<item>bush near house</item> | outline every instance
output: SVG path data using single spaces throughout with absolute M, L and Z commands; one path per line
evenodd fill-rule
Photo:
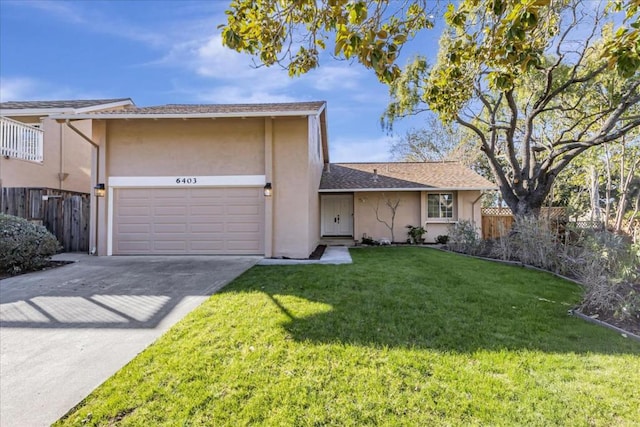
M 0 272 L 11 275 L 44 267 L 49 261 L 50 257 L 58 252 L 61 248 L 59 243 L 56 239 L 45 227 L 34 224 L 22 218 L 4 214 L 0 214 Z

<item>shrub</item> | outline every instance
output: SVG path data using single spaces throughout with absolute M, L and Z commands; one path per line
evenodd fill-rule
M 584 294 L 581 308 L 588 312 L 605 312 L 619 319 L 640 319 L 640 288 L 637 284 L 639 274 L 640 256 L 638 249 L 628 244 L 622 237 L 606 231 L 567 230 L 563 237 L 553 232 L 547 221 L 533 218 L 519 218 L 513 229 L 494 242 L 493 255 L 504 260 L 512 259 L 550 271 L 574 277 L 584 285 Z
M 363 236 L 361 242 L 363 245 L 367 245 L 376 246 L 380 245 L 380 242 L 370 237 Z
M 420 244 L 424 242 L 424 238 L 422 236 L 426 233 L 426 229 L 421 226 L 416 226 L 408 225 L 404 228 L 408 229 L 407 235 L 409 236 L 408 243 L 416 244 Z
M 0 214 L 0 270 L 10 274 L 15 274 L 40 268 L 46 264 L 51 256 L 58 252 L 61 248 L 55 237 L 43 227 L 32 223 L 22 218 L 4 214 Z
M 436 243 L 441 244 L 447 244 L 447 243 L 449 240 L 449 236 L 447 235 L 438 235 L 436 238 Z
M 479 235 L 477 227 L 467 220 L 462 220 L 457 223 L 450 226 L 449 229 L 449 237 L 447 246 L 450 250 L 475 255 L 481 253 L 483 248 L 483 243 Z

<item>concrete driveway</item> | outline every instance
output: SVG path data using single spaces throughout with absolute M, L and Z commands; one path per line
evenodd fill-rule
M 96 257 L 75 254 L 62 256 L 77 262 L 63 267 L 6 279 L 0 281 L 0 425 L 25 427 L 50 425 L 208 297 L 259 261 L 262 257 L 211 256 L 149 257 Z

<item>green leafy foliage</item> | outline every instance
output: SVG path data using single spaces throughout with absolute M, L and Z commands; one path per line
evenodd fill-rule
M 326 49 L 329 43 L 333 42 L 332 55 L 348 59 L 354 58 L 368 68 L 373 70 L 381 81 L 390 82 L 400 75 L 400 69 L 396 63 L 402 45 L 419 31 L 433 26 L 427 16 L 428 4 L 426 0 L 397 1 L 349 0 L 303 0 L 292 2 L 284 2 L 277 0 L 233 0 L 227 11 L 227 23 L 222 26 L 223 44 L 235 50 L 249 53 L 255 56 L 265 65 L 281 64 L 288 69 L 291 77 L 305 73 L 319 65 L 320 53 Z
M 22 218 L 4 214 L 0 214 L 0 270 L 7 273 L 12 274 L 38 269 L 47 264 L 51 256 L 55 254 L 62 248 L 54 236 L 42 226 L 36 225 Z

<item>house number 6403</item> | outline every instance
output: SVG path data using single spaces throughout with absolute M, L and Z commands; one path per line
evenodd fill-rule
M 197 178 L 195 177 L 188 177 L 190 178 L 184 177 L 178 177 L 180 178 L 176 178 L 176 184 L 196 184 L 197 182 Z

